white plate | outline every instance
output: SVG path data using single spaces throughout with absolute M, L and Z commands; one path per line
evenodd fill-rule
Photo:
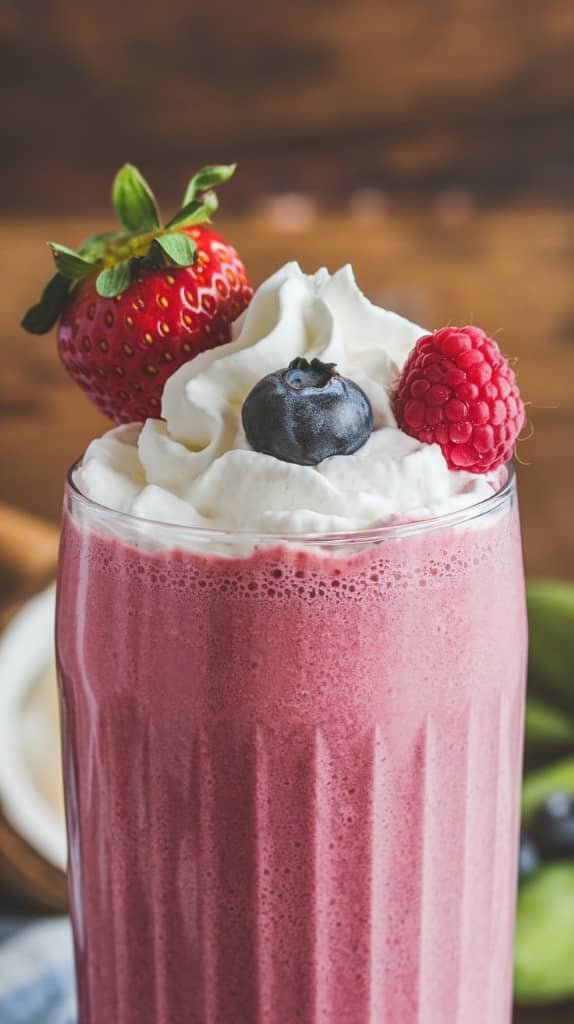
M 54 661 L 54 634 L 55 588 L 51 587 L 25 604 L 0 637 L 0 801 L 4 816 L 17 833 L 47 861 L 61 870 L 65 871 L 67 849 L 63 803 L 57 691 Z

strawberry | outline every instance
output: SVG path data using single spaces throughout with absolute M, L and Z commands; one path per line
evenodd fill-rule
M 111 231 L 89 238 L 75 251 L 50 242 L 57 271 L 47 285 L 39 303 L 28 311 L 21 324 L 30 333 L 44 334 L 59 320 L 57 333 L 60 358 L 72 377 L 106 415 L 118 424 L 160 415 L 163 386 L 173 371 L 200 352 L 231 340 L 231 324 L 249 303 L 252 293 L 243 264 L 233 246 L 205 225 L 218 205 L 213 188 L 231 178 L 236 165 L 206 167 L 190 180 L 179 212 L 162 228 L 154 195 L 136 168 L 127 164 L 117 173 L 112 190 L 114 206 L 124 230 Z

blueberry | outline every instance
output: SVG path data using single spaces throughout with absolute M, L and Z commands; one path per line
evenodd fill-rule
M 533 819 L 531 833 L 543 855 L 555 858 L 574 858 L 574 796 L 566 792 L 558 791 L 549 796 L 540 808 Z
M 258 382 L 246 398 L 242 411 L 242 421 L 247 439 L 254 450 L 268 454 L 286 462 L 312 466 L 331 456 L 353 454 L 367 441 L 373 430 L 373 414 L 368 398 L 358 385 L 338 373 L 334 364 L 324 363 L 317 359 L 308 362 L 304 357 L 292 360 L 288 367 L 268 375 Z
M 523 835 L 520 840 L 519 857 L 519 880 L 522 882 L 534 875 L 537 872 L 540 865 L 540 857 L 538 849 L 532 840 L 528 837 Z

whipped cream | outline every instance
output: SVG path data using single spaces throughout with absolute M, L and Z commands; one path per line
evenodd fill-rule
M 449 469 L 438 445 L 425 445 L 398 429 L 391 407 L 392 390 L 411 348 L 425 331 L 414 323 L 372 304 L 359 290 L 349 265 L 330 275 L 325 268 L 306 276 L 296 263 L 288 263 L 260 286 L 244 314 L 235 322 L 230 343 L 200 354 L 175 372 L 164 388 L 161 419 L 117 428 L 91 443 L 75 476 L 81 493 L 107 507 L 150 520 L 195 527 L 265 533 L 313 533 L 369 529 L 398 520 L 421 518 L 458 510 L 493 494 L 495 475 L 482 476 Z M 369 397 L 374 415 L 374 431 L 364 446 L 352 455 L 331 457 L 314 467 L 289 464 L 250 449 L 243 430 L 240 411 L 249 391 L 265 375 L 285 367 L 297 355 L 335 363 L 339 372 L 355 381 Z

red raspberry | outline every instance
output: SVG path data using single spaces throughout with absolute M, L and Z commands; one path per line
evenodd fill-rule
M 394 403 L 395 416 L 401 429 L 425 443 L 438 443 L 450 468 L 481 474 L 494 469 L 511 459 L 516 440 L 524 424 L 525 412 L 514 374 L 495 341 L 478 328 L 468 326 L 462 328 L 446 327 L 419 339 L 409 356 L 400 377 Z

